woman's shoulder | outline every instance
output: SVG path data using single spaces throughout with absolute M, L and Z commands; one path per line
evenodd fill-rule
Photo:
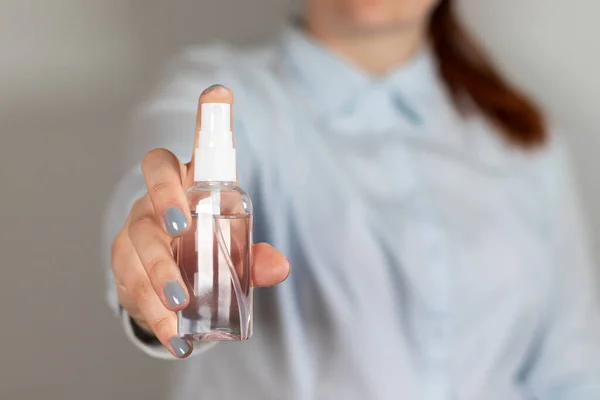
M 547 135 L 546 143 L 537 148 L 525 150 L 519 150 L 520 156 L 517 164 L 520 175 L 526 178 L 532 189 L 536 189 L 541 201 L 548 203 L 549 209 L 554 210 L 566 193 L 578 189 L 572 148 L 566 131 L 556 126 L 550 126 Z
M 550 122 L 547 129 L 547 136 L 544 143 L 532 148 L 525 148 L 507 141 L 503 136 L 498 133 L 498 128 L 483 118 L 476 118 L 474 123 L 476 134 L 473 138 L 472 147 L 479 164 L 487 170 L 498 172 L 510 172 L 512 176 L 517 176 L 531 183 L 531 189 L 539 190 L 543 196 L 554 196 L 564 182 L 570 179 L 573 174 L 572 150 L 569 143 L 568 131 L 554 123 Z
M 576 174 L 575 170 L 573 149 L 568 138 L 566 131 L 555 126 L 550 129 L 547 142 L 538 155 L 535 165 L 535 171 L 540 180 L 545 183 L 549 194 L 556 194 L 562 192 L 568 186 L 572 189 L 576 187 Z
M 471 136 L 470 146 L 474 149 L 477 157 L 482 163 L 490 167 L 507 168 L 516 168 L 524 172 L 546 175 L 549 170 L 563 166 L 570 151 L 568 141 L 565 130 L 553 123 L 549 123 L 546 133 L 546 140 L 541 144 L 531 147 L 526 147 L 510 142 L 502 135 L 497 126 L 481 116 L 476 116 L 469 119 L 470 125 L 476 134 Z
M 535 148 L 520 151 L 525 155 L 524 157 L 532 171 L 539 179 L 546 180 L 552 180 L 571 167 L 571 149 L 569 143 L 568 138 L 562 129 L 556 126 L 549 126 L 547 133 L 547 137 L 545 143 Z

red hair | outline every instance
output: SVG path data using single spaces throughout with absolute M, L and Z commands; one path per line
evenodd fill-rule
M 531 148 L 544 144 L 547 138 L 545 122 L 541 112 L 535 104 L 508 83 L 498 72 L 487 57 L 462 27 L 456 15 L 452 0 L 442 0 L 433 13 L 431 20 L 429 33 L 438 62 L 439 71 L 449 90 L 458 108 L 462 111 L 468 111 L 466 104 L 474 104 L 479 112 L 500 128 L 500 132 L 509 142 L 524 148 Z

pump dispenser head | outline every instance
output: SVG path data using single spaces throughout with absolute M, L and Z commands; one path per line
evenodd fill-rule
M 205 103 L 201 105 L 201 131 L 204 134 L 199 137 L 210 135 L 213 133 L 217 134 L 221 132 L 226 133 L 231 131 L 230 122 L 231 108 L 229 104 L 225 103 Z
M 198 148 L 195 149 L 195 159 L 194 180 L 197 182 L 236 182 L 236 159 L 235 150 L 233 146 L 233 137 L 231 129 L 231 105 L 226 103 L 205 103 L 201 105 L 201 121 L 198 142 Z

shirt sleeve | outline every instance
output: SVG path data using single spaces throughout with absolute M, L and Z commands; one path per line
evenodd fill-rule
M 134 202 L 147 193 L 140 164 L 145 153 L 155 148 L 165 148 L 174 153 L 185 164 L 191 160 L 193 150 L 198 97 L 205 88 L 216 83 L 234 88 L 233 77 L 222 68 L 231 62 L 230 52 L 222 46 L 215 47 L 187 51 L 167 68 L 168 79 L 161 83 L 157 91 L 132 116 L 130 127 L 124 139 L 124 148 L 122 152 L 120 165 L 121 177 L 111 197 L 105 213 L 103 231 L 103 251 L 106 274 L 106 297 L 109 305 L 117 317 L 121 320 L 127 337 L 144 352 L 154 357 L 168 359 L 173 358 L 163 346 L 139 337 L 128 315 L 119 305 L 110 262 L 110 251 L 113 240 L 121 229 Z M 251 176 L 257 167 L 248 145 L 238 154 L 238 173 L 240 181 L 247 183 L 255 181 Z M 245 144 L 244 128 L 234 113 L 234 127 L 237 149 Z M 211 347 L 212 343 L 195 343 L 194 354 Z
M 536 397 L 541 400 L 577 400 L 600 399 L 600 310 L 598 298 L 598 279 L 587 234 L 586 219 L 582 211 L 579 197 L 566 146 L 562 144 L 555 149 L 549 176 L 552 183 L 552 193 L 550 197 L 554 203 L 550 208 L 553 215 L 553 238 L 557 273 L 555 283 L 555 288 L 548 319 L 541 340 L 539 354 L 532 369 L 530 382 Z

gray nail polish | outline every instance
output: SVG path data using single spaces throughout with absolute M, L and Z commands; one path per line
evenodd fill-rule
M 206 88 L 203 92 L 205 94 L 206 94 L 210 92 L 215 89 L 220 88 L 224 88 L 226 87 L 220 84 L 214 84 Z
M 180 305 L 186 301 L 186 296 L 185 292 L 179 282 L 175 281 L 169 281 L 164 284 L 163 290 L 165 297 L 170 305 L 174 307 Z
M 174 336 L 169 339 L 169 342 L 175 353 L 178 357 L 183 357 L 189 353 L 190 349 L 190 347 L 188 343 L 184 340 L 176 336 Z
M 171 207 L 166 210 L 164 214 L 164 223 L 167 230 L 169 234 L 173 235 L 177 235 L 184 231 L 188 227 L 188 222 L 186 217 L 184 213 L 180 209 L 175 207 Z

